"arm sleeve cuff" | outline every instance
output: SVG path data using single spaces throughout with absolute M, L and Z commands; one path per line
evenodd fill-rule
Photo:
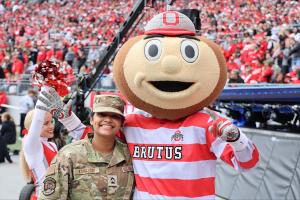
M 229 142 L 229 143 L 233 148 L 236 152 L 238 152 L 244 150 L 249 144 L 249 140 L 244 133 L 240 132 L 240 136 L 238 140 L 234 142 Z
M 79 118 L 72 112 L 72 114 L 67 118 L 59 120 L 67 129 L 70 132 L 74 130 L 75 129 L 80 126 L 81 122 Z

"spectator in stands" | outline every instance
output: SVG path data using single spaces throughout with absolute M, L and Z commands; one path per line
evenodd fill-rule
M 36 42 L 34 41 L 32 46 L 29 51 L 29 61 L 32 61 L 33 64 L 36 64 L 37 62 L 37 61 L 39 50 L 38 50 Z
M 89 74 L 91 70 L 89 66 L 86 64 L 84 64 L 80 69 L 79 74 L 85 75 Z
M 20 131 L 22 132 L 24 128 L 24 123 L 25 117 L 28 112 L 34 108 L 37 95 L 37 92 L 34 90 L 33 89 L 29 89 L 27 92 L 27 94 L 21 98 L 20 103 L 21 110 L 20 111 Z M 23 134 L 20 135 L 23 136 Z
M 287 83 L 288 84 L 292 82 L 292 73 L 290 72 L 291 73 L 287 73 L 285 77 L 283 77 L 283 83 Z
M 0 132 L 0 163 L 1 163 L 5 162 L 5 158 L 9 163 L 12 163 L 13 162 L 9 154 L 9 149 L 7 148 L 7 144 L 12 144 L 16 142 L 16 134 L 14 122 L 13 122 L 10 114 L 8 113 L 3 113 L 1 116 L 2 126 Z
M 25 70 L 31 60 L 35 65 L 53 54 L 53 49 L 49 51 L 45 50 L 46 46 L 55 47 L 54 54 L 56 59 L 63 61 L 69 47 L 74 48 L 75 55 L 72 64 L 76 74 L 85 63 L 91 68 L 91 60 L 101 59 L 103 55 L 103 48 L 109 44 L 120 27 L 125 20 L 124 18 L 131 10 L 135 1 L 131 0 L 127 1 L 123 0 L 110 2 L 106 1 L 77 1 L 71 0 L 61 4 L 56 1 L 42 1 L 42 3 L 28 3 L 28 1 L 5 1 L 2 5 L 0 24 L 0 48 L 5 50 L 5 57 L 10 57 L 3 68 L 7 79 L 14 78 L 15 66 L 21 66 L 20 62 L 14 65 L 12 73 L 12 63 L 18 56 L 12 55 L 15 49 L 23 48 L 24 68 Z M 284 75 L 292 70 L 288 68 L 292 59 L 287 64 L 283 62 L 283 52 L 286 48 L 276 52 L 278 44 L 282 42 L 284 37 L 292 37 L 300 43 L 300 34 L 297 26 L 300 22 L 299 14 L 299 1 L 250 1 L 242 0 L 234 3 L 230 1 L 226 3 L 222 0 L 210 1 L 199 0 L 195 1 L 177 0 L 172 4 L 172 9 L 177 10 L 184 8 L 190 8 L 201 9 L 201 34 L 214 40 L 224 47 L 224 52 L 227 62 L 230 63 L 229 59 L 233 56 L 235 59 L 233 65 L 237 63 L 241 73 L 245 73 L 241 66 L 250 64 L 255 59 L 265 60 L 267 51 L 271 56 L 275 53 L 274 62 L 281 68 Z M 154 8 L 148 9 L 145 16 L 132 32 L 134 34 L 142 33 L 142 24 L 154 13 L 163 11 L 166 5 L 164 1 L 157 1 Z M 87 62 L 81 57 L 80 44 L 83 44 Z M 253 49 L 246 49 L 254 44 L 259 46 Z M 74 65 L 75 60 L 79 62 Z
M 274 67 L 272 76 L 271 81 L 271 83 L 284 83 L 284 78 L 285 76 L 280 68 L 275 68 Z
M 22 58 L 18 57 L 14 59 L 12 67 L 12 73 L 15 80 L 18 80 L 24 72 L 25 71 L 24 68 L 24 62 L 20 59 Z
M 2 63 L 2 67 L 4 71 L 5 75 L 5 77 L 9 79 L 12 75 L 12 65 L 13 65 L 11 56 L 8 55 L 7 57 L 6 55 Z
M 28 65 L 25 71 L 25 74 L 32 74 L 37 65 L 35 63 L 34 65 L 32 61 L 29 61 Z
M 6 107 L 2 106 L 1 105 L 3 104 L 7 104 L 8 101 L 6 92 L 3 88 L 2 89 L 3 85 L 0 89 L 0 114 L 4 113 L 6 111 Z M 1 123 L 1 119 L 0 121 Z
M 37 60 L 36 58 L 37 64 L 38 64 L 45 60 L 46 58 L 46 51 L 44 47 L 45 46 L 39 46 L 38 49 Z
M 256 78 L 254 72 L 254 70 L 250 67 L 252 66 L 247 65 L 245 68 L 245 70 L 242 76 L 242 79 L 243 77 L 245 83 L 250 84 L 257 83 Z
M 283 74 L 284 75 L 290 71 L 290 68 L 291 64 L 290 66 L 289 56 L 290 52 L 289 43 L 289 39 L 287 36 L 284 40 L 284 44 L 283 42 L 281 52 L 282 60 L 281 67 L 281 71 Z
M 279 37 L 275 34 L 273 35 L 269 38 L 268 43 L 267 50 L 268 48 L 269 53 L 271 53 L 279 42 Z
M 261 71 L 260 76 L 258 79 L 259 82 L 262 83 L 270 83 L 272 78 L 273 71 L 272 67 L 274 64 L 272 60 L 267 60 L 269 61 L 265 61 Z
M 93 61 L 97 61 L 97 59 L 100 59 L 100 52 L 96 45 L 97 44 L 93 44 L 89 51 L 87 59 L 87 62 L 90 63 Z
M 5 74 L 3 69 L 1 65 L 0 66 L 0 79 L 5 79 Z
M 75 70 L 78 70 L 75 72 L 80 72 L 81 67 L 85 64 L 86 60 L 87 60 L 85 52 L 82 46 L 78 49 L 78 55 L 76 61 L 75 68 L 74 66 Z
M 296 72 L 296 76 L 295 81 L 294 79 L 292 83 L 295 84 L 300 84 L 300 70 L 299 68 Z
M 65 61 L 72 67 L 73 67 L 73 63 L 75 59 L 75 53 L 72 47 L 69 47 L 67 52 L 65 56 Z
M 230 73 L 229 79 L 228 83 L 244 83 L 244 81 L 242 77 L 240 75 L 240 71 L 238 70 L 232 70 Z
M 13 117 L 7 112 L 6 112 L 1 115 L 2 126 L 0 131 L 1 135 L 4 139 L 6 144 L 15 144 L 16 142 L 16 126 L 14 122 Z
M 10 156 L 8 151 L 7 146 L 3 137 L 0 134 L 0 163 L 1 163 L 5 162 L 5 158 L 9 163 L 12 163 L 13 162 Z
M 300 69 L 300 42 L 296 41 L 294 37 L 291 37 L 291 44 L 292 42 L 291 49 L 289 55 L 290 55 L 292 64 L 291 63 L 292 70 Z

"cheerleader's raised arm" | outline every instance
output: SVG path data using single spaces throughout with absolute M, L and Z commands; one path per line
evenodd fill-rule
M 84 134 L 86 127 L 85 125 L 81 123 L 80 119 L 72 112 L 72 96 L 69 101 L 65 104 L 62 102 L 61 98 L 54 88 L 52 88 L 48 87 L 48 89 L 41 92 L 42 96 L 39 96 L 39 100 L 43 102 L 44 105 L 37 105 L 37 108 L 49 112 L 56 118 L 66 127 L 68 131 L 70 136 L 75 140 L 80 140 L 86 135 Z
M 86 128 L 72 111 L 71 109 L 72 99 L 66 104 L 63 103 L 60 96 L 64 96 L 68 94 L 67 87 L 60 72 L 58 63 L 48 60 L 41 63 L 35 70 L 33 77 L 35 84 L 40 88 L 40 92 L 37 103 L 34 110 L 30 111 L 26 116 L 25 121 L 25 127 L 28 131 L 28 133 L 23 140 L 23 151 L 25 160 L 31 172 L 31 176 L 33 179 L 36 186 L 36 193 L 39 194 L 40 186 L 43 182 L 44 176 L 52 160 L 57 155 L 57 148 L 55 144 L 47 140 L 54 136 L 54 122 L 53 117 L 57 118 L 69 131 L 74 140 L 78 140 L 82 138 Z
M 46 171 L 51 161 L 57 153 L 57 149 L 56 145 L 48 140 L 54 136 L 54 121 L 51 114 L 43 110 L 36 108 L 44 103 L 38 100 L 35 109 L 27 113 L 25 120 L 25 127 L 28 131 L 28 134 L 24 137 L 23 142 L 23 149 L 25 160 L 28 166 L 31 171 L 32 177 L 37 188 L 37 192 L 39 191 L 39 187 L 43 180 Z M 42 88 L 42 91 L 49 89 L 45 87 L 46 88 Z

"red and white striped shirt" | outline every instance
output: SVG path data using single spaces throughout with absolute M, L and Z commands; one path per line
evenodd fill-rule
M 177 121 L 164 120 L 151 117 L 150 114 L 141 111 L 127 115 L 124 128 L 124 132 L 133 161 L 134 170 L 136 181 L 136 189 L 133 199 L 215 199 L 215 193 L 216 159 L 220 158 L 227 163 L 237 169 L 248 169 L 254 167 L 258 161 L 259 157 L 258 151 L 251 141 L 242 133 L 240 139 L 231 145 L 212 135 L 207 130 L 212 121 L 209 114 L 204 111 L 199 112 Z

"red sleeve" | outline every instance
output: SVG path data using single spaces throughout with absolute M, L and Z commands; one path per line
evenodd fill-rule
M 253 145 L 254 147 L 251 158 L 249 161 L 244 162 L 238 161 L 236 158 L 237 163 L 241 168 L 246 169 L 250 169 L 252 168 L 258 163 L 259 159 L 259 153 L 257 147 L 254 145 Z M 222 153 L 220 158 L 225 162 L 231 166 L 234 167 L 234 164 L 232 158 L 234 158 L 235 157 L 233 147 L 229 144 L 227 144 L 224 149 Z
M 249 161 L 245 162 L 241 162 L 237 160 L 237 161 L 239 165 L 240 166 L 245 169 L 249 169 L 253 167 L 258 163 L 259 159 L 259 152 L 256 146 L 254 144 L 254 148 L 252 153 L 252 157 Z
M 86 128 L 85 128 L 83 133 L 80 139 L 84 139 L 85 138 L 87 134 L 92 133 L 93 133 L 93 130 L 91 126 L 86 126 Z
M 124 133 L 122 131 L 118 131 L 116 135 L 120 140 L 126 143 L 127 143 L 126 140 Z
M 232 159 L 234 156 L 233 148 L 228 144 L 227 144 L 222 153 L 221 158 L 220 156 L 221 160 L 222 160 L 226 163 L 233 167 L 234 167 L 234 164 L 232 163 Z

